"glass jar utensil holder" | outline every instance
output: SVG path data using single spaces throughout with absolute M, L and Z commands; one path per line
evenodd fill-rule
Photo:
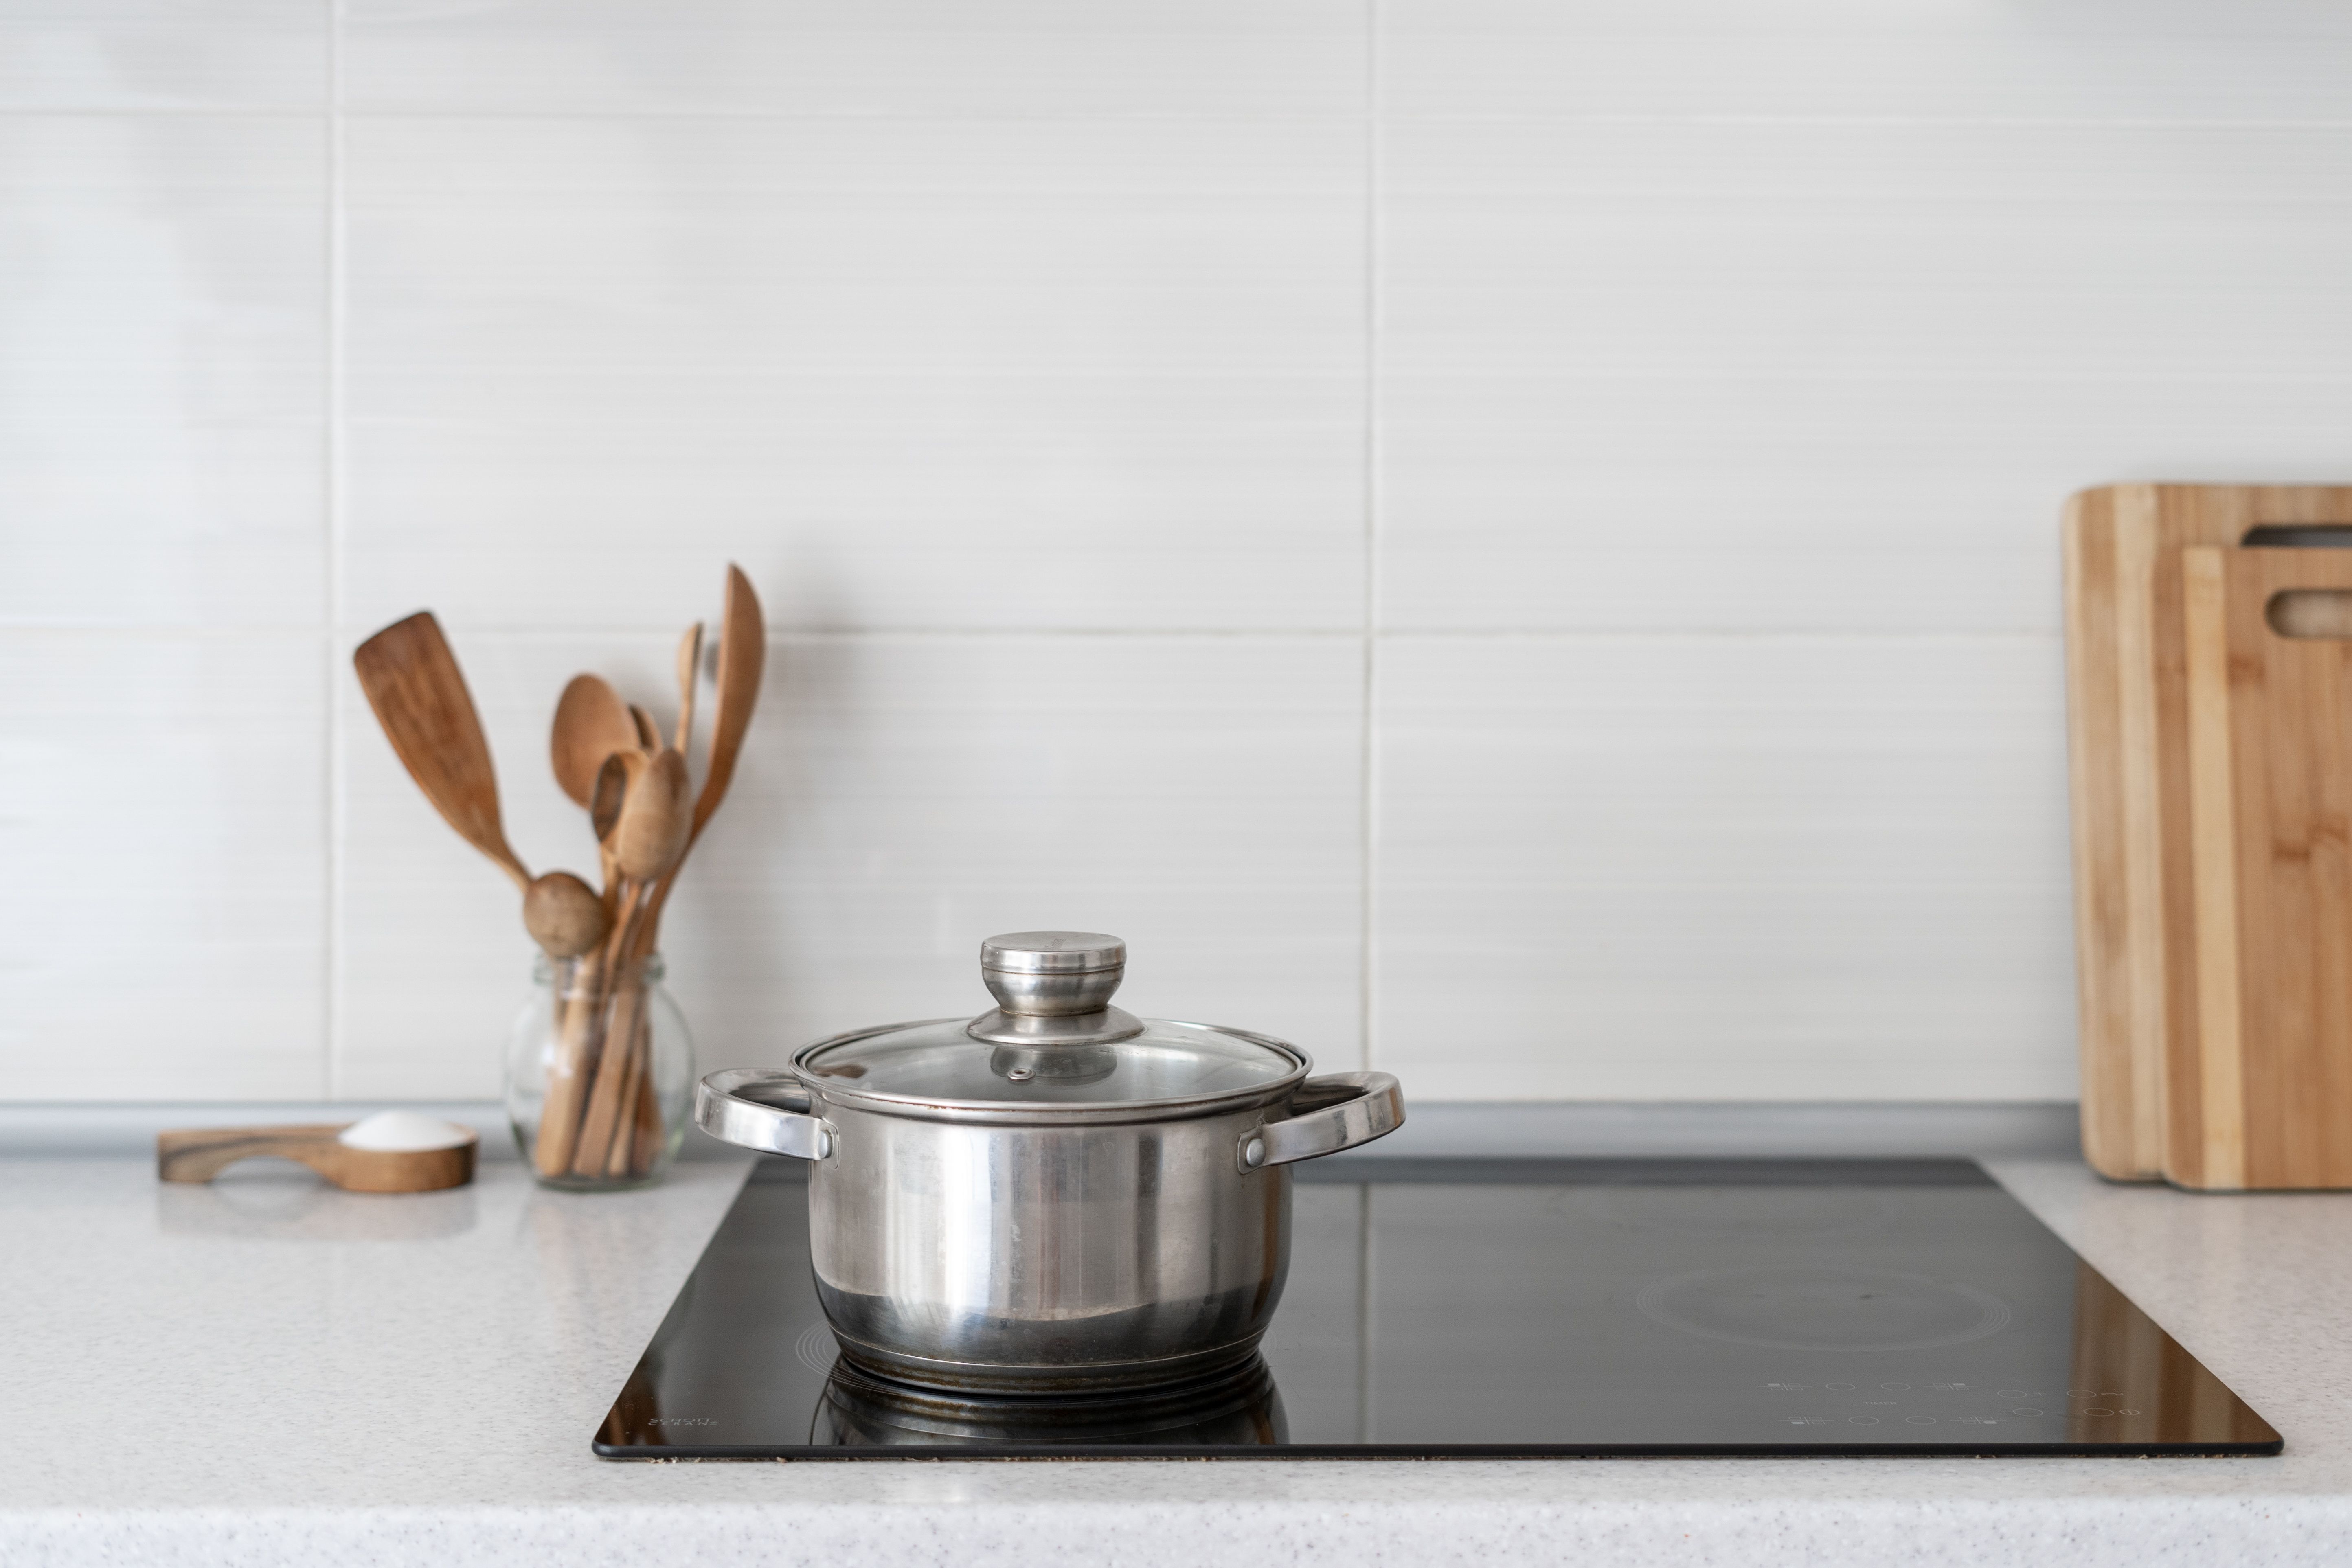
M 694 1054 L 685 1018 L 662 984 L 666 970 L 658 953 L 617 965 L 594 953 L 572 959 L 537 958 L 532 995 L 516 1019 L 506 1058 L 505 1100 L 520 1152 L 541 1184 L 571 1190 L 607 1190 L 638 1186 L 655 1178 L 677 1153 L 691 1107 Z

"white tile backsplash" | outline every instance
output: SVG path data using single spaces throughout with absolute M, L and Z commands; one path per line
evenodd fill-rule
M 1411 631 L 1695 632 L 2056 632 L 2062 618 L 2056 510 L 2086 472 L 2115 479 L 2340 483 L 2352 384 L 2308 375 L 2209 379 L 2115 376 L 2077 379 L 1586 375 L 1567 368 L 1556 374 L 1420 374 L 1390 377 L 1382 390 L 1381 600 L 1384 626 Z
M 1381 647 L 1373 1058 L 1405 1079 L 1445 1084 L 1457 1099 L 1735 1100 L 2063 1099 L 2073 1091 L 2070 944 L 2063 814 L 2063 730 L 2056 640 L 2043 637 L 1431 637 L 1389 639 Z
M 321 637 L 315 634 L 97 633 L 0 628 L 0 688 L 8 691 L 8 724 L 0 727 L 0 857 L 10 889 L 0 917 L 0 1084 L 10 1100 L 304 1099 L 324 1092 L 327 848 Z
M 679 595 L 702 593 L 715 561 L 737 556 L 768 585 L 777 626 L 1357 627 L 1363 565 L 1363 134 L 1361 123 L 577 119 L 464 120 L 361 117 L 348 128 L 350 504 L 344 622 L 368 626 L 429 600 L 465 622 L 511 626 L 671 626 Z
M 2352 219 L 2335 196 L 2352 178 L 2352 124 L 2152 127 L 2065 123 L 1764 123 L 1397 119 L 1384 125 L 1383 365 L 1392 370 L 1738 374 L 2011 379 L 2289 374 L 2331 362 L 2352 345 L 2352 306 L 2337 286 Z
M 672 641 L 740 560 L 769 607 L 771 684 L 736 790 L 679 889 L 665 946 L 707 1066 L 777 1060 L 805 1037 L 884 1018 L 975 1009 L 971 950 L 991 931 L 1064 922 L 1126 934 L 1134 1005 L 1292 1035 L 1328 1065 L 1393 1068 L 1413 1099 L 2038 1099 L 2073 1093 L 2055 514 L 2069 489 L 2121 478 L 2345 479 L 2352 15 L 2310 3 L 1498 0 L 1170 4 L 466 0 L 37 0 L 0 7 L 0 664 L 10 691 L 0 845 L 16 876 L 0 1099 L 487 1096 L 530 961 L 505 880 L 434 817 L 377 732 L 348 668 L 356 640 L 421 605 L 439 610 L 486 712 L 517 847 L 535 866 L 589 862 L 585 827 L 546 775 L 545 723 L 564 678 L 594 668 L 667 711 Z
M 1412 628 L 2057 630 L 2054 510 L 2086 478 L 2286 477 L 2334 463 L 2352 405 L 2352 304 L 2337 260 L 2352 251 L 2352 213 L 2332 196 L 2352 180 L 2352 129 L 2339 124 L 2131 126 L 2077 121 L 1399 119 L 1386 126 L 1381 367 L 1382 623 Z M 1403 79 L 1429 66 L 1410 53 L 1392 68 Z
M 0 113 L 0 626 L 321 627 L 328 544 L 320 522 L 325 472 L 327 130 L 323 117 L 229 114 L 179 117 Z
M 1014 117 L 1065 115 L 1202 119 L 1240 114 L 1360 116 L 1366 100 L 1369 39 L 1362 0 L 1126 0 L 1112 7 L 1075 0 L 797 0 L 792 5 L 746 5 L 738 0 L 483 0 L 462 5 L 426 5 L 412 0 L 344 0 L 345 100 L 357 109 L 441 112 Z
M 336 0 L 10 0 L 0 7 L 0 113 L 23 110 L 127 111 L 251 110 L 323 110 L 329 103 L 330 18 Z
M 2211 122 L 2339 119 L 2352 59 L 2352 14 L 2325 0 L 2072 0 L 2055 6 L 1987 0 L 1777 0 L 1766 6 L 1741 0 L 1378 0 L 1384 101 L 1400 113 L 1706 120 L 2029 120 Z

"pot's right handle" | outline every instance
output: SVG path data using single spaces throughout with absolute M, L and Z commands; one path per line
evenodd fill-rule
M 716 1138 L 742 1147 L 813 1161 L 824 1161 L 834 1152 L 835 1135 L 831 1124 L 814 1113 L 814 1100 L 805 1086 L 792 1072 L 745 1068 L 724 1070 L 709 1075 L 698 1084 L 695 1105 L 696 1123 Z M 760 1097 L 746 1099 L 746 1090 Z
M 1405 1119 L 1398 1079 L 1383 1071 L 1325 1075 L 1307 1079 L 1293 1095 L 1293 1106 L 1305 1102 L 1310 1109 L 1252 1130 L 1242 1137 L 1236 1154 L 1243 1169 L 1251 1170 L 1318 1157 L 1366 1143 L 1394 1131 Z

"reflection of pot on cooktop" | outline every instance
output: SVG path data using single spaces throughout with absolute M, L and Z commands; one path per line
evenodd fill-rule
M 1134 1447 L 1264 1447 L 1287 1442 L 1287 1427 L 1278 1391 L 1264 1361 L 1254 1356 L 1239 1369 L 1193 1384 L 1058 1397 L 957 1395 L 877 1378 L 844 1358 L 833 1367 L 811 1422 L 809 1443 L 814 1447 L 935 1447 L 942 1445 Z
M 2009 1303 L 1972 1286 L 1898 1270 L 1813 1264 L 1789 1264 L 1706 1269 L 1676 1275 L 1643 1285 L 1634 1299 L 1639 1310 L 1656 1323 L 1708 1339 L 1775 1350 L 1895 1352 L 1955 1346 L 1988 1337 L 2007 1326 L 2013 1316 Z

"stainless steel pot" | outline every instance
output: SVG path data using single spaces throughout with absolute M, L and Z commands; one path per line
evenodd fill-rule
M 1237 1029 L 1135 1017 L 1108 1004 L 1124 970 L 1125 943 L 1097 932 L 1020 932 L 982 943 L 982 974 L 1000 1006 L 972 1020 L 933 1020 L 855 1031 L 803 1047 L 786 1071 L 736 1069 L 706 1077 L 697 1093 L 697 1120 L 707 1131 L 744 1147 L 810 1160 L 811 1256 L 820 1299 L 846 1360 L 881 1376 L 951 1390 L 1039 1394 L 1207 1377 L 1248 1361 L 1280 1298 L 1289 1258 L 1290 1163 L 1370 1142 L 1403 1121 L 1398 1081 L 1384 1072 L 1310 1076 L 1308 1056 L 1277 1038 Z

